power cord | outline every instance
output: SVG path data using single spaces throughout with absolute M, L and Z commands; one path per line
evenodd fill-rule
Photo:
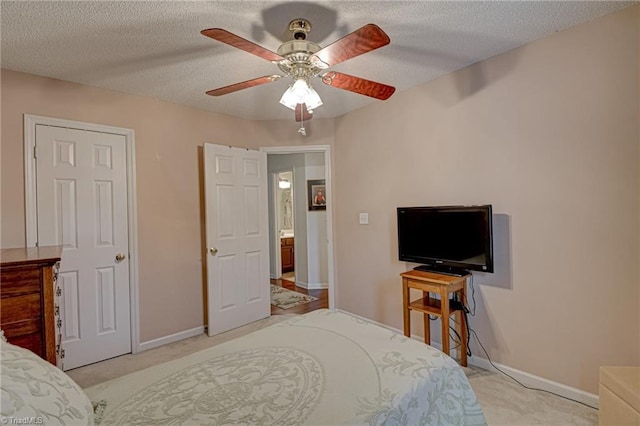
M 530 390 L 544 392 L 554 395 L 567 400 L 572 401 L 593 409 L 598 410 L 598 409 L 580 401 L 564 396 L 554 392 L 543 389 L 528 386 L 524 384 L 517 379 L 502 370 L 495 365 L 490 358 L 486 350 L 482 344 L 475 330 L 474 330 L 469 327 L 467 327 L 474 336 L 486 356 L 488 361 L 492 367 L 518 384 L 524 388 Z
M 475 290 L 473 280 L 473 274 L 469 280 L 470 283 L 473 306 L 473 310 L 470 310 L 466 296 L 462 304 L 462 309 L 467 327 L 467 356 L 473 356 L 470 349 L 471 333 L 473 334 L 480 347 L 481 347 L 490 365 L 499 372 L 524 388 L 528 390 L 543 392 L 580 404 L 593 409 L 598 409 L 585 403 L 559 394 L 548 390 L 527 386 L 517 379 L 496 366 L 491 359 L 487 351 L 479 338 L 477 332 L 470 327 L 467 315 L 475 316 L 476 312 Z M 461 337 L 452 325 L 450 328 L 455 334 L 457 340 L 449 333 L 450 337 L 457 343 L 461 343 Z M 457 325 L 457 322 L 453 318 L 452 322 Z
M 477 304 L 476 306 L 475 296 L 474 277 L 471 273 L 469 281 L 471 289 L 471 293 L 473 304 L 473 310 L 470 310 L 467 297 L 466 296 L 466 292 L 464 298 L 465 300 L 462 301 L 464 306 L 465 312 L 470 314 L 471 316 L 475 316 Z

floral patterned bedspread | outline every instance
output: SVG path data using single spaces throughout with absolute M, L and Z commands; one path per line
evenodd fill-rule
M 61 370 L 28 350 L 6 342 L 2 336 L 0 340 L 0 425 L 26 424 L 47 425 L 90 426 L 94 424 L 94 414 L 92 405 L 82 389 L 67 375 Z
M 436 349 L 379 326 L 343 313 L 320 310 L 294 318 L 200 352 L 98 385 L 86 390 L 92 401 L 107 400 L 107 405 L 101 424 L 136 425 L 176 425 L 180 424 L 237 425 L 338 425 L 343 424 L 404 425 L 477 425 L 486 424 L 482 411 L 465 375 L 456 362 Z

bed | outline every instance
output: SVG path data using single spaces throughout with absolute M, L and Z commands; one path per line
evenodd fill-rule
M 458 424 L 485 425 L 483 413 L 463 371 L 455 361 L 434 348 L 348 314 L 326 310 L 318 310 L 305 315 L 297 316 L 277 324 L 202 351 L 85 389 L 89 401 L 107 403 L 99 422 L 104 425 L 178 425 L 182 424 L 239 425 L 270 424 L 282 425 L 395 424 L 430 424 L 435 425 Z
M 29 350 L 8 343 L 0 330 L 0 424 L 31 424 L 52 426 L 57 425 L 85 425 L 90 426 L 94 424 L 94 412 L 92 404 L 82 389 L 65 373 Z

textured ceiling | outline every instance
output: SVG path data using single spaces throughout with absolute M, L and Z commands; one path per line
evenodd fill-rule
M 551 1 L 479 2 L 377 1 L 258 2 L 250 1 L 173 1 L 169 2 L 109 1 L 13 1 L 0 2 L 1 26 L 1 64 L 3 68 L 135 94 L 249 119 L 293 119 L 293 112 L 277 103 L 290 82 L 286 79 L 219 97 L 206 96 L 207 90 L 265 75 L 279 73 L 277 67 L 269 62 L 200 35 L 202 29 L 220 27 L 273 51 L 290 37 L 286 30 L 290 20 L 297 18 L 309 19 L 313 27 L 307 39 L 324 46 L 370 22 L 379 25 L 391 38 L 390 45 L 339 64 L 332 69 L 394 86 L 401 91 L 563 29 L 627 7 L 638 2 Z M 314 79 L 314 86 L 325 103 L 315 111 L 315 117 L 335 117 L 378 100 L 327 86 Z

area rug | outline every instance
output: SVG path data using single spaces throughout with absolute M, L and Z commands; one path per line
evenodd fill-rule
M 319 300 L 315 297 L 292 291 L 276 285 L 271 284 L 271 304 L 281 309 L 289 309 L 299 305 Z

